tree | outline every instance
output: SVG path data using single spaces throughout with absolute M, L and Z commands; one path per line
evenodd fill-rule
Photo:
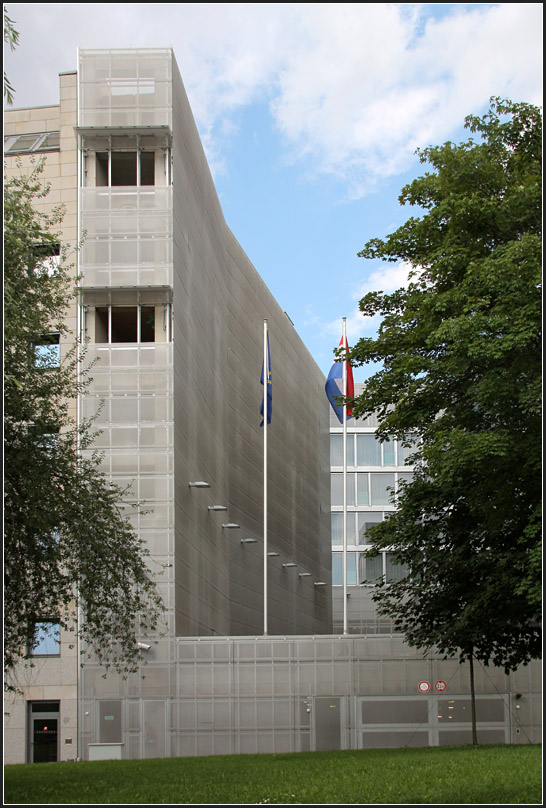
M 11 51 L 15 50 L 19 43 L 19 32 L 14 28 L 14 23 L 8 15 L 5 5 L 3 9 L 4 17 L 4 43 L 9 44 Z M 14 90 L 5 71 L 4 72 L 4 97 L 9 105 L 13 104 Z
M 410 571 L 401 581 L 377 587 L 375 598 L 380 612 L 390 615 L 411 645 L 500 666 L 509 670 L 540 655 L 541 340 L 541 113 L 531 105 L 493 99 L 484 117 L 468 116 L 465 127 L 481 138 L 419 150 L 420 161 L 433 169 L 403 188 L 399 202 L 421 207 L 422 216 L 411 218 L 387 238 L 370 240 L 359 254 L 364 258 L 407 262 L 412 270 L 408 287 L 390 294 L 370 293 L 359 302 L 364 315 L 382 315 L 377 338 L 361 339 L 352 352 L 352 363 L 383 362 L 353 404 L 356 417 L 378 411 L 381 437 L 417 438 L 415 478 L 399 492 L 397 512 L 370 532 L 375 552 L 388 547 Z
M 4 202 L 5 382 L 4 459 L 5 478 L 4 545 L 5 585 L 4 671 L 13 672 L 18 660 L 31 655 L 36 624 L 53 617 L 63 627 L 73 630 L 76 621 L 79 636 L 95 653 L 101 663 L 122 672 L 135 671 L 140 657 L 136 642 L 137 631 L 155 632 L 164 607 L 148 572 L 146 549 L 133 531 L 123 503 L 123 492 L 105 479 L 100 470 L 100 456 L 89 448 L 93 438 L 91 422 L 76 423 L 70 412 L 77 397 L 90 381 L 84 366 L 84 347 L 75 343 L 65 358 L 60 359 L 59 337 L 68 335 L 66 311 L 76 291 L 58 231 L 63 213 L 58 208 L 47 214 L 38 214 L 36 206 L 48 193 L 41 180 L 42 162 L 27 175 L 21 171 L 6 182 Z M 75 621 L 79 609 L 84 619 Z

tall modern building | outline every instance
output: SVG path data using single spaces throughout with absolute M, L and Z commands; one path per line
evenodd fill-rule
M 350 517 L 348 633 L 343 635 L 339 557 L 339 424 L 330 424 L 324 377 L 225 223 L 172 50 L 80 50 L 76 71 L 60 76 L 60 105 L 5 112 L 5 156 L 8 172 L 26 169 L 32 156 L 45 157 L 44 177 L 52 186 L 44 205 L 65 204 L 63 240 L 74 247 L 83 239 L 75 269 L 81 277 L 78 302 L 68 314 L 71 330 L 87 348 L 86 362 L 96 360 L 91 387 L 74 406 L 78 418 L 95 417 L 105 475 L 130 489 L 130 498 L 143 506 L 133 525 L 148 546 L 166 607 L 164 636 L 140 636 L 142 669 L 125 680 L 90 660 L 79 665 L 80 649 L 44 614 L 42 641 L 34 650 L 34 666 L 15 671 L 20 694 L 5 701 L 6 763 L 120 757 L 130 758 L 459 743 L 469 740 L 468 671 L 456 661 L 416 654 L 373 611 L 370 577 L 398 574 L 388 554 L 372 562 L 362 556 L 368 526 L 389 510 L 388 493 L 409 472 L 401 445 L 376 443 L 372 421 L 350 426 Z M 481 740 L 511 743 L 538 741 L 540 678 L 537 663 L 508 676 L 497 670 L 479 670 L 476 675 Z M 264 321 L 268 322 L 273 382 L 273 416 L 268 431 L 268 548 L 263 543 L 263 432 L 260 414 Z M 264 554 L 267 562 L 267 635 L 264 631 Z M 60 360 L 68 346 L 59 340 Z

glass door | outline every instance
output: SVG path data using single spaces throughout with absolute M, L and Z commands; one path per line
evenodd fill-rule
M 58 743 L 60 703 L 56 702 L 29 702 L 29 761 L 33 763 L 54 762 L 58 761 Z

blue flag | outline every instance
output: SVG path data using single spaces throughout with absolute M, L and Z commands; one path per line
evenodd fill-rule
M 272 386 L 271 363 L 269 344 L 269 336 L 267 333 L 267 364 L 268 368 L 267 373 L 267 423 L 270 424 L 272 415 Z M 263 386 L 264 382 L 264 363 L 262 363 L 262 368 L 260 382 Z M 264 397 L 263 395 L 260 410 L 260 414 L 264 417 Z M 260 426 L 264 426 L 264 420 L 262 420 Z

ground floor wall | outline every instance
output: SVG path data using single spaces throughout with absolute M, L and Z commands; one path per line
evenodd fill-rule
M 397 637 L 323 636 L 318 637 L 202 638 L 174 639 L 172 665 L 159 693 L 151 661 L 143 672 L 153 685 L 140 684 L 145 693 L 115 681 L 114 677 L 103 678 L 100 670 L 83 669 L 80 746 L 82 757 L 113 756 L 133 758 L 227 754 L 293 752 L 328 749 L 453 745 L 472 742 L 468 666 L 430 654 L 423 658 Z M 538 743 L 541 737 L 541 667 L 537 661 L 506 676 L 500 669 L 475 665 L 478 735 L 480 743 Z
M 67 738 L 75 738 L 76 704 L 74 693 L 30 692 L 12 702 L 5 732 L 6 763 L 27 762 L 33 715 L 29 705 L 59 698 L 59 759 L 141 758 L 256 753 L 278 753 L 322 750 L 451 745 L 471 743 L 471 711 L 468 666 L 430 654 L 423 658 L 396 636 L 335 636 L 312 637 L 164 638 L 155 654 L 151 648 L 148 663 L 126 679 L 86 664 L 80 672 L 78 711 L 78 743 L 67 743 Z M 475 664 L 479 743 L 527 744 L 541 742 L 541 663 L 536 661 L 506 676 L 501 669 Z
M 5 679 L 4 705 L 4 760 L 5 764 L 16 763 L 73 760 L 78 757 L 78 722 L 77 649 L 71 632 L 64 629 L 60 632 L 59 652 L 46 656 L 34 656 L 25 663 L 21 662 Z

